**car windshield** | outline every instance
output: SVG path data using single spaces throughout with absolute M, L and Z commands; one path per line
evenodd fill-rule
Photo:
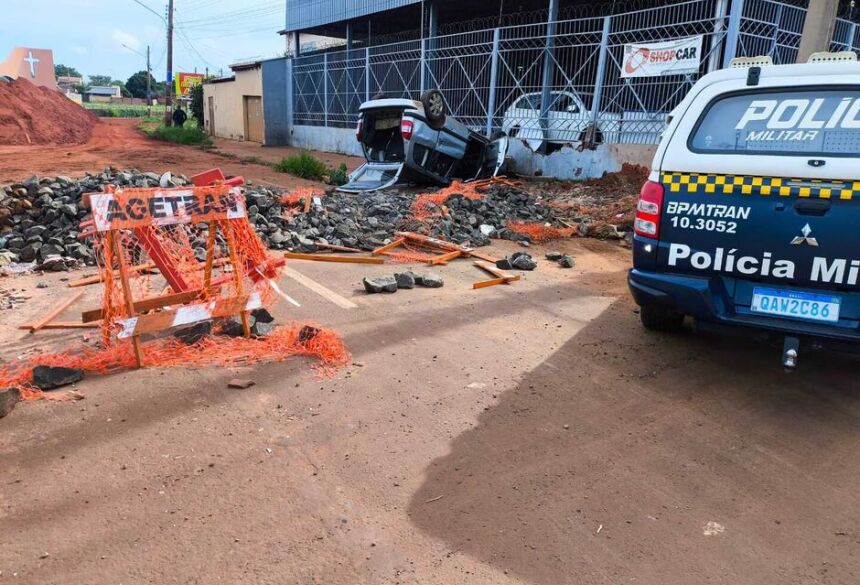
M 710 104 L 698 122 L 689 142 L 691 151 L 703 153 L 752 153 L 782 155 L 813 155 L 856 156 L 860 153 L 860 89 L 852 87 L 825 89 L 786 89 L 745 92 L 718 98 Z

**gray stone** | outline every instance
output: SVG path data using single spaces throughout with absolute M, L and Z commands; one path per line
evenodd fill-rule
M 397 281 L 394 276 L 383 276 L 371 278 L 367 277 L 363 279 L 363 284 L 367 292 L 371 294 L 376 293 L 393 293 L 397 291 L 398 287 Z
M 193 345 L 205 337 L 211 334 L 213 324 L 211 320 L 207 320 L 179 330 L 174 333 L 174 337 L 186 345 Z
M 395 273 L 394 277 L 396 281 L 398 289 L 414 289 L 416 282 L 415 274 L 409 271 L 402 273 Z
M 31 262 L 35 260 L 37 256 L 38 252 L 42 245 L 40 242 L 33 242 L 28 244 L 20 250 L 19 257 L 22 262 Z
M 20 391 L 16 388 L 9 388 L 0 390 L 0 418 L 7 416 L 14 408 L 20 399 Z
M 33 368 L 33 385 L 42 390 L 49 390 L 75 383 L 83 379 L 84 374 L 83 370 L 75 368 L 40 366 Z
M 546 253 L 545 258 L 550 261 L 557 261 L 561 260 L 564 255 L 563 253 L 554 251 Z
M 536 263 L 529 254 L 519 253 L 519 255 L 511 255 L 511 265 L 516 269 L 529 271 L 533 270 L 537 267 L 537 263 Z
M 574 260 L 571 256 L 567 255 L 563 255 L 558 261 L 559 266 L 563 268 L 573 268 L 575 264 Z
M 253 327 L 251 329 L 251 334 L 255 337 L 264 337 L 270 334 L 274 330 L 276 326 L 272 323 L 266 323 L 259 321 L 254 323 Z
M 444 284 L 443 278 L 439 275 L 434 273 L 428 273 L 423 275 L 415 277 L 416 284 L 424 287 L 431 288 L 441 288 Z

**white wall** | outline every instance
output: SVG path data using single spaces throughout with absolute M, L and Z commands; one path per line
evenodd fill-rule
M 209 118 L 209 96 L 214 97 L 214 135 L 218 137 L 245 141 L 244 112 L 243 96 L 255 96 L 262 97 L 262 78 L 261 67 L 236 72 L 234 81 L 204 84 L 204 127 L 207 133 L 212 133 L 212 122 Z

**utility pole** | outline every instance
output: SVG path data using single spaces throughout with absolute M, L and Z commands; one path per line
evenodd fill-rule
M 152 77 L 151 73 L 150 52 L 150 47 L 151 46 L 147 45 L 147 51 L 146 55 L 147 61 L 147 87 L 146 94 L 147 98 L 148 114 L 147 112 L 148 117 L 152 117 L 152 102 L 151 81 Z
M 839 0 L 815 0 L 810 2 L 806 14 L 796 63 L 806 63 L 811 55 L 816 52 L 829 50 L 836 22 Z
M 168 6 L 167 23 L 167 61 L 166 84 L 166 99 L 165 126 L 172 126 L 173 92 L 173 33 L 174 11 L 174 0 L 169 0 Z

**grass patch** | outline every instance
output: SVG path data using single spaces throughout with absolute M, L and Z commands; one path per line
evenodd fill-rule
M 283 159 L 279 162 L 272 165 L 273 170 L 290 174 L 300 178 L 325 182 L 338 186 L 344 184 L 348 181 L 348 176 L 346 164 L 342 164 L 337 169 L 328 167 L 326 163 L 316 158 L 307 151 L 304 151 L 299 154 Z
M 92 102 L 83 104 L 84 108 L 91 111 L 95 114 L 100 117 L 135 118 L 142 118 L 147 117 L 149 109 L 146 105 L 136 105 L 116 104 Z M 151 109 L 154 116 L 163 115 L 166 110 L 166 106 L 161 104 L 155 104 Z
M 273 167 L 276 171 L 290 174 L 301 178 L 320 181 L 328 174 L 329 170 L 324 162 L 316 158 L 309 153 L 304 151 L 299 154 L 283 159 L 279 162 L 274 164 Z
M 156 118 L 145 118 L 138 124 L 138 128 L 150 137 L 158 140 L 186 145 L 200 146 L 202 148 L 207 148 L 212 146 L 212 142 L 209 136 L 199 127 L 194 123 L 187 123 L 181 127 L 172 126 L 168 127 L 163 125 L 160 119 Z

